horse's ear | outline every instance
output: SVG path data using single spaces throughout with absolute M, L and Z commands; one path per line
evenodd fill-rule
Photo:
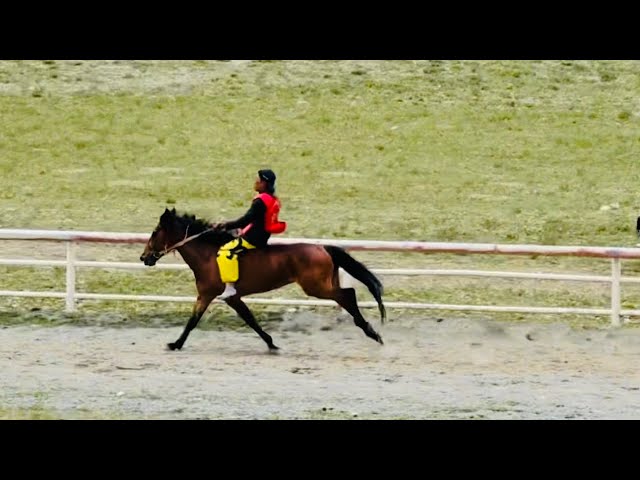
M 171 213 L 175 215 L 176 213 L 176 211 L 175 206 L 171 211 Z
M 164 225 L 167 223 L 165 223 L 171 215 L 171 211 L 169 211 L 166 207 L 165 210 L 163 214 L 161 215 L 160 220 L 160 225 Z

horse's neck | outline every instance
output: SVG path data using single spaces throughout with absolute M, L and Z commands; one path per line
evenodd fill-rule
M 203 246 L 190 242 L 178 248 L 177 250 L 187 265 L 195 272 L 207 265 L 207 260 L 216 254 L 219 248 L 219 247 L 213 245 L 207 246 Z
M 229 235 L 227 239 L 224 234 L 220 233 L 218 237 L 213 241 L 202 241 L 202 237 L 189 241 L 177 249 L 179 253 L 192 270 L 196 273 L 205 268 L 209 265 L 211 258 L 215 256 L 221 246 L 235 237 Z M 186 229 L 185 236 L 197 235 Z M 174 243 L 178 243 L 181 239 Z

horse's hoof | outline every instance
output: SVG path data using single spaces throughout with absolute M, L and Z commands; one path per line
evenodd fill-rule
M 269 352 L 272 353 L 278 353 L 279 347 L 273 344 L 272 344 L 270 345 L 269 346 Z
M 169 343 L 167 344 L 167 348 L 172 351 L 178 349 L 178 350 L 182 347 L 179 347 L 174 341 L 173 343 Z

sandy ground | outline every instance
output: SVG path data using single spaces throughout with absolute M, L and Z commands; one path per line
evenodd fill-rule
M 364 336 L 352 323 L 313 313 L 303 313 L 267 329 L 282 350 L 279 354 L 269 354 L 262 340 L 252 331 L 226 332 L 194 330 L 182 351 L 170 352 L 163 347 L 179 335 L 181 328 L 118 328 L 62 326 L 50 328 L 30 326 L 0 328 L 0 406 L 6 409 L 44 408 L 66 418 L 243 419 L 371 418 L 375 419 L 640 419 L 640 329 L 571 330 L 567 325 L 509 324 L 479 320 L 430 318 L 391 322 L 379 329 L 386 343 L 383 347 Z

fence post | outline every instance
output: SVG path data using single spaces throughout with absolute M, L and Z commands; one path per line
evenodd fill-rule
M 66 303 L 65 307 L 66 312 L 75 312 L 75 294 L 76 272 L 76 266 L 75 264 L 76 260 L 75 243 L 72 241 L 66 241 L 66 257 L 67 261 L 66 270 Z
M 611 291 L 611 320 L 612 326 L 619 327 L 621 322 L 620 316 L 621 306 L 621 290 L 620 286 L 621 276 L 621 263 L 620 258 L 612 258 L 612 268 Z

